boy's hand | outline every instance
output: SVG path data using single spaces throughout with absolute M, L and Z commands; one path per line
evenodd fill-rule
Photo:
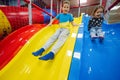
M 79 26 L 81 24 L 77 24 L 73 22 L 71 22 L 73 26 Z
M 49 27 L 53 24 L 48 24 L 47 27 Z
M 72 26 L 79 26 L 81 24 L 75 24 Z

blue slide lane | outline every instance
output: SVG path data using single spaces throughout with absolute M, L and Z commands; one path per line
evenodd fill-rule
M 83 28 L 84 30 L 83 26 L 83 22 L 79 28 L 78 33 L 76 40 L 75 47 L 74 46 L 74 51 L 71 64 L 69 75 L 68 80 L 79 80 L 79 78 L 80 72 L 78 71 L 80 71 L 81 61 L 81 55 L 83 44 L 83 30 L 84 32 Z
M 87 16 L 83 16 L 84 29 L 83 40 L 80 42 L 79 43 L 80 39 L 77 43 L 78 38 L 77 37 L 76 43 L 74 51 L 74 53 L 77 51 L 79 51 L 76 53 L 80 53 L 79 58 L 79 59 L 74 57 L 76 55 L 74 54 L 73 57 L 71 65 L 71 68 L 69 74 L 69 80 L 120 80 L 120 48 L 120 23 L 112 24 L 107 24 L 104 22 L 102 26 L 103 26 L 103 30 L 105 33 L 105 38 L 103 42 L 99 42 L 99 39 L 96 39 L 93 43 L 91 40 L 89 36 L 89 32 L 87 31 L 87 27 L 89 19 L 89 17 Z M 77 48 L 76 46 L 77 44 L 78 46 Z

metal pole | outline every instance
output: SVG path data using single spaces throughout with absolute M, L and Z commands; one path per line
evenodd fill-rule
M 100 0 L 100 6 L 102 6 L 102 1 L 104 0 Z
M 51 0 L 51 15 L 52 15 L 53 7 L 52 8 L 53 3 L 53 0 Z M 52 16 L 50 18 L 50 20 L 52 20 Z
M 62 5 L 62 1 L 60 0 L 60 12 L 61 14 Z
M 59 2 L 58 0 L 57 1 L 57 13 L 58 15 L 58 10 L 59 6 L 58 8 Z
M 78 18 L 80 15 L 80 0 L 79 0 L 79 4 L 78 13 Z
M 109 10 L 108 9 L 112 2 L 110 1 L 112 0 L 107 0 L 106 9 L 107 9 L 107 13 L 105 14 L 105 18 L 107 22 L 108 22 L 110 14 L 109 15 Z
M 18 7 L 20 7 L 20 0 L 18 0 Z
M 32 23 L 32 11 L 31 0 L 30 1 L 30 3 L 28 5 L 28 9 L 29 13 L 28 11 L 29 15 L 29 25 L 33 24 Z

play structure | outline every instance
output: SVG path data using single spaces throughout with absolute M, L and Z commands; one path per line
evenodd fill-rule
M 0 38 L 2 38 L 6 36 L 12 32 L 24 26 L 29 25 L 28 22 L 29 24 L 29 20 L 28 16 L 29 18 L 28 13 L 29 15 L 28 10 L 28 8 L 26 7 L 22 7 L 6 6 L 1 6 L 0 9 L 0 27 L 1 25 L 0 30 Z M 49 22 L 50 20 L 50 11 L 49 9 L 45 9 L 41 11 L 41 8 L 35 9 L 37 8 L 33 8 L 32 11 L 32 18 L 33 24 L 41 24 L 45 23 L 44 24 Z M 51 12 L 54 13 L 51 15 L 56 16 L 56 12 L 55 11 Z M 48 14 L 45 14 L 47 13 L 48 11 Z M 45 11 L 46 13 L 44 13 Z
M 80 26 L 74 27 L 71 25 L 70 30 L 70 34 L 67 40 L 60 50 L 55 56 L 56 57 L 52 60 L 45 61 L 37 59 L 41 56 L 36 57 L 32 55 L 32 53 L 42 47 L 42 46 L 49 38 L 59 27 L 57 23 L 59 23 L 57 21 L 50 26 L 51 27 L 47 27 L 45 23 L 49 22 L 50 18 L 50 10 L 46 10 L 36 9 L 38 7 L 36 6 L 37 7 L 32 9 L 33 13 L 32 12 L 33 18 L 33 23 L 32 25 L 28 25 L 28 17 L 27 8 L 15 7 L 0 7 L 0 27 L 1 25 L 0 30 L 0 36 L 4 36 L 8 34 L 10 34 L 2 40 L 0 42 L 0 80 L 120 80 L 120 75 L 119 77 L 120 71 L 120 62 L 119 64 L 120 58 L 119 50 L 120 46 L 120 36 L 119 38 L 120 30 L 120 23 L 108 24 L 105 20 L 104 22 L 102 26 L 103 26 L 103 30 L 105 34 L 105 38 L 101 43 L 97 38 L 93 43 L 90 38 L 89 33 L 87 29 L 88 23 L 90 16 L 83 14 L 79 17 L 78 18 L 74 18 L 74 22 L 78 24 L 80 24 Z M 48 50 L 43 53 L 43 55 L 49 52 L 52 47 L 52 45 Z M 19 23 L 15 21 L 19 20 L 24 22 Z M 57 14 L 53 12 L 54 16 L 53 17 Z M 15 32 L 11 33 L 12 29 Z M 22 8 L 22 13 L 21 11 Z
M 15 49 L 13 53 L 9 54 L 13 56 L 9 60 L 10 56 L 7 57 L 7 53 L 5 57 L 1 57 L 0 59 L 6 58 L 6 60 L 4 60 L 9 62 L 3 67 L 1 67 L 0 75 L 0 79 L 2 80 L 6 80 L 10 79 L 15 80 L 20 78 L 20 80 L 30 79 L 32 80 L 36 79 L 50 80 L 48 79 L 57 80 L 63 80 L 67 78 L 69 79 L 67 80 L 72 80 L 74 79 L 79 80 L 83 79 L 88 80 L 96 79 L 99 80 L 103 79 L 104 80 L 113 80 L 111 79 L 119 80 L 119 70 L 120 64 L 118 63 L 119 59 L 120 56 L 118 52 L 120 44 L 119 43 L 119 30 L 120 30 L 119 26 L 120 24 L 115 24 L 109 25 L 104 22 L 103 27 L 104 25 L 103 29 L 105 32 L 105 38 L 103 42 L 102 43 L 97 40 L 94 42 L 91 41 L 86 27 L 89 19 L 89 17 L 83 16 L 83 20 L 82 18 L 83 24 L 79 27 L 77 27 L 71 28 L 71 32 L 70 36 L 63 47 L 62 48 L 55 57 L 55 59 L 54 60 L 44 61 L 38 60 L 38 57 L 33 56 L 31 52 L 35 51 L 41 47 L 46 41 L 54 32 L 57 28 L 58 30 L 58 26 L 59 25 L 55 24 L 50 27 L 52 28 L 48 27 L 43 28 L 39 25 L 32 25 L 31 29 L 27 29 L 27 25 L 25 30 L 25 28 L 21 29 L 10 35 L 9 39 L 16 34 L 22 31 L 23 32 L 17 36 L 16 41 L 15 39 L 16 43 L 13 43 L 15 45 L 20 44 L 22 45 L 14 46 L 10 49 L 16 47 L 16 51 Z M 25 33 L 26 32 L 28 32 L 30 36 L 32 35 L 32 37 L 30 38 L 24 36 L 26 35 L 21 35 Z M 79 21 L 82 17 L 80 18 L 75 19 L 75 22 Z M 33 33 L 30 33 L 26 30 L 30 30 L 30 32 L 34 31 Z M 50 49 L 44 53 L 45 55 Z M 21 38 L 23 37 L 24 38 L 20 41 L 19 41 Z M 42 29 L 38 31 L 36 30 L 40 29 L 40 27 Z M 43 35 L 44 34 L 48 35 L 47 36 L 47 37 Z M 12 39 L 11 42 L 7 42 L 8 43 L 12 43 Z M 39 28 L 35 29 L 36 26 Z M 6 44 L 9 48 L 10 46 Z M 4 49 L 0 51 L 4 51 L 5 47 Z M 24 45 L 21 44 L 24 42 Z M 77 73 L 75 75 L 74 71 L 75 72 Z M 8 48 L 5 49 L 8 50 Z M 8 51 L 11 52 L 11 50 Z M 7 41 L 7 37 L 6 40 Z

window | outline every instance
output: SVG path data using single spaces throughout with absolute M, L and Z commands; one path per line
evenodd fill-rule
M 110 10 L 118 10 L 116 9 L 120 8 L 120 6 L 115 6 Z
M 80 3 L 86 3 L 88 1 L 86 0 L 80 0 Z

